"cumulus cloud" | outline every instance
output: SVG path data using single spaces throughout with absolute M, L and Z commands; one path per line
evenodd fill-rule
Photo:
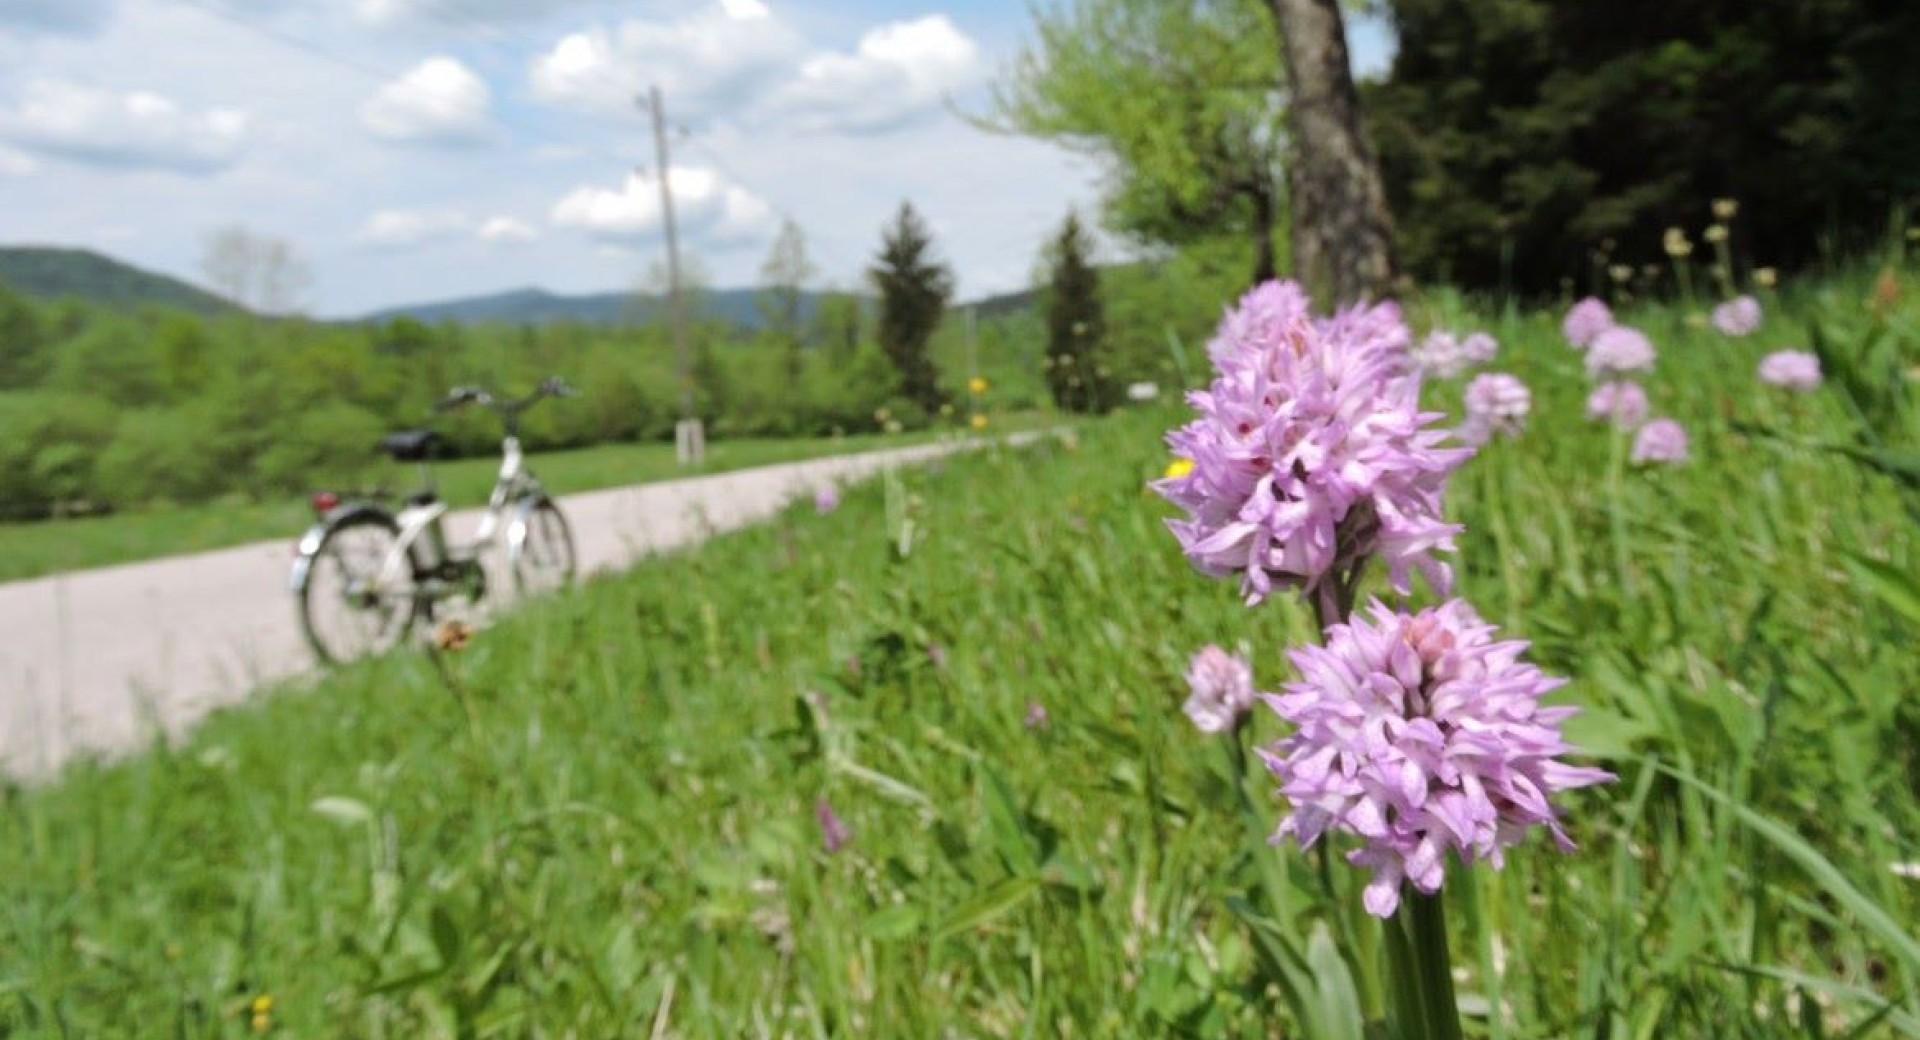
M 124 92 L 53 80 L 35 80 L 26 85 L 19 100 L 12 105 L 0 104 L 0 137 L 27 151 L 100 167 L 156 169 L 202 175 L 228 167 L 238 156 L 246 139 L 248 123 L 245 113 L 225 108 L 190 109 L 161 94 L 142 90 Z
M 84 34 L 99 28 L 107 19 L 116 5 L 116 0 L 8 0 L 0 5 L 0 35 L 10 31 Z
M 887 131 L 935 110 L 948 94 L 977 80 L 983 70 L 979 46 L 944 15 L 933 15 L 910 21 L 885 24 L 864 33 L 853 53 L 823 53 L 805 60 L 796 78 L 784 85 L 769 103 L 772 115 L 791 120 L 804 129 L 868 133 Z
M 495 216 L 484 222 L 477 231 L 477 237 L 483 241 L 494 244 L 515 244 L 533 241 L 538 237 L 538 231 L 525 222 L 509 216 Z
M 374 213 L 353 236 L 357 243 L 370 248 L 389 250 L 407 249 L 463 235 L 472 227 L 472 221 L 465 215 L 455 211 L 388 209 Z
M 401 77 L 383 86 L 361 109 L 362 123 L 376 136 L 392 142 L 443 145 L 471 144 L 482 140 L 489 134 L 491 93 L 485 81 L 456 59 L 437 55 L 426 60 Z
M 806 42 L 757 0 L 721 0 L 674 21 L 628 20 L 613 28 L 595 27 L 565 36 L 533 62 L 530 79 L 534 96 L 553 104 L 600 111 L 631 112 L 635 98 L 657 82 L 676 116 L 697 118 L 742 108 L 800 61 Z
M 701 238 L 710 243 L 748 238 L 767 232 L 772 218 L 771 206 L 746 189 L 730 184 L 710 169 L 675 166 L 669 174 L 678 225 L 688 236 Z M 556 226 L 584 231 L 598 239 L 614 241 L 656 234 L 662 229 L 658 176 L 637 172 L 616 189 L 583 185 L 561 198 L 553 207 L 549 219 Z

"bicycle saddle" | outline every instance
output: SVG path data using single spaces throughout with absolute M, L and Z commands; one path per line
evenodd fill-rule
M 439 433 L 429 430 L 407 430 L 389 434 L 381 439 L 380 448 L 394 460 L 404 462 L 421 461 L 427 458 L 433 449 L 443 439 Z

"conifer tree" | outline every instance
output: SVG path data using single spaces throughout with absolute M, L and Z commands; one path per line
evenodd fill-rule
M 938 384 L 938 373 L 929 353 L 929 343 L 953 291 L 952 271 L 934 256 L 931 231 L 910 203 L 904 202 L 883 233 L 882 249 L 868 273 L 880 295 L 878 338 L 882 349 L 898 369 L 901 395 L 930 413 L 938 410 L 944 396 Z
M 1105 323 L 1098 271 L 1089 263 L 1089 242 L 1076 212 L 1070 212 L 1058 235 L 1049 246 L 1051 257 L 1051 278 L 1046 310 L 1048 337 L 1046 377 L 1055 404 L 1064 411 L 1085 413 L 1109 410 L 1116 402 L 1106 351 Z

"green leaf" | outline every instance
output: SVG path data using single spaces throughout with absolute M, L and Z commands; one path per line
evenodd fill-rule
M 1852 553 L 1843 553 L 1843 563 L 1855 580 L 1870 590 L 1888 607 L 1911 623 L 1920 625 L 1920 576 L 1903 572 L 1887 564 Z
M 836 758 L 833 762 L 833 770 L 872 786 L 884 796 L 896 801 L 931 808 L 932 800 L 921 791 L 893 777 L 868 768 L 843 758 Z
M 436 952 L 442 964 L 450 967 L 458 961 L 462 946 L 460 931 L 456 923 L 443 906 L 435 905 L 429 913 L 429 931 Z
M 340 796 L 326 796 L 318 799 L 310 805 L 311 810 L 341 825 L 367 824 L 373 820 L 373 811 L 364 803 L 354 799 Z
M 1361 1040 L 1365 1025 L 1355 985 L 1347 964 L 1340 954 L 1325 923 L 1319 921 L 1309 939 L 1306 956 L 1308 965 L 1317 987 L 1315 1003 L 1316 1017 L 1313 1035 L 1320 1040 Z
M 1889 913 L 1856 887 L 1822 854 L 1789 828 L 1748 808 L 1727 795 L 1684 772 L 1669 766 L 1660 766 L 1667 772 L 1729 810 L 1748 827 L 1801 867 L 1837 903 L 1849 912 L 1863 927 L 1903 961 L 1909 971 L 1920 971 L 1920 942 Z
M 1040 888 L 1039 880 L 1032 877 L 1015 877 L 1006 879 L 979 892 L 952 910 L 936 930 L 934 938 L 939 940 L 983 926 L 1010 912 L 1032 897 Z
M 887 907 L 868 916 L 864 925 L 864 932 L 870 937 L 878 941 L 895 941 L 910 938 L 919 932 L 924 916 L 916 905 L 902 903 Z

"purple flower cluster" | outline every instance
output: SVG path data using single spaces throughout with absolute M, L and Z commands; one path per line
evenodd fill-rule
M 1767 355 L 1761 362 L 1758 369 L 1758 377 L 1765 383 L 1796 391 L 1807 392 L 1816 389 L 1822 384 L 1823 376 L 1819 358 L 1812 353 L 1800 351 L 1779 351 Z
M 1191 695 L 1182 708 L 1201 732 L 1209 734 L 1221 733 L 1234 728 L 1242 717 L 1251 710 L 1256 698 L 1251 667 L 1244 657 L 1229 653 L 1215 645 L 1207 645 L 1192 658 L 1187 675 Z
M 1650 370 L 1654 364 L 1656 353 L 1650 340 L 1637 329 L 1627 326 L 1614 325 L 1597 335 L 1591 343 L 1586 356 L 1586 366 L 1589 376 L 1599 379 L 1615 378 L 1634 372 Z
M 1485 332 L 1475 332 L 1462 339 L 1447 331 L 1436 329 L 1410 350 L 1409 355 L 1414 367 L 1424 376 L 1446 379 L 1456 378 L 1476 365 L 1490 363 L 1498 352 L 1498 341 Z
M 1631 460 L 1636 463 L 1656 463 L 1675 464 L 1687 462 L 1690 457 L 1689 439 L 1684 427 L 1672 419 L 1660 418 L 1650 422 L 1641 428 L 1635 438 L 1630 455 Z
M 1293 283 L 1274 282 L 1255 289 L 1227 314 L 1209 351 L 1218 372 L 1209 389 L 1188 395 L 1199 417 L 1167 437 L 1174 456 L 1193 461 L 1192 471 L 1156 482 L 1153 487 L 1188 515 L 1167 522 L 1192 564 L 1215 578 L 1238 575 L 1248 604 L 1260 602 L 1277 586 L 1320 598 L 1352 569 L 1375 555 L 1387 561 L 1394 589 L 1410 592 L 1410 571 L 1418 568 L 1437 589 L 1447 589 L 1451 573 L 1433 554 L 1451 548 L 1456 527 L 1441 520 L 1441 496 L 1448 474 L 1471 454 L 1469 449 L 1441 447 L 1447 433 L 1429 427 L 1442 416 L 1418 409 L 1419 377 L 1406 371 L 1407 330 L 1392 304 L 1351 309 L 1326 320 L 1309 316 L 1304 295 Z
M 1649 402 L 1645 391 L 1636 383 L 1625 381 L 1603 383 L 1594 389 L 1588 397 L 1586 407 L 1588 417 L 1593 421 L 1610 420 L 1620 430 L 1632 430 L 1644 422 L 1649 410 Z
M 1586 372 L 1599 383 L 1587 398 L 1586 411 L 1592 421 L 1609 421 L 1620 431 L 1638 431 L 1630 455 L 1635 462 L 1681 463 L 1689 457 L 1686 431 L 1676 421 L 1662 418 L 1648 424 L 1649 402 L 1645 390 L 1630 377 L 1653 368 L 1657 353 L 1649 338 L 1636 328 L 1616 324 L 1610 311 L 1598 299 L 1588 298 L 1575 305 L 1563 320 L 1563 331 L 1575 346 L 1586 348 Z M 1752 304 L 1751 322 L 1758 327 L 1758 304 L 1744 296 L 1721 307 L 1721 311 L 1740 303 L 1736 317 L 1746 319 L 1745 304 Z M 1716 310 L 1715 321 L 1720 323 L 1721 313 Z
M 1715 306 L 1711 316 L 1712 323 L 1717 330 L 1726 335 L 1736 337 L 1744 337 L 1758 330 L 1762 320 L 1762 308 L 1753 296 L 1743 295 Z
M 1430 895 L 1441 887 L 1447 850 L 1469 863 L 1484 860 L 1499 868 L 1503 850 L 1520 842 L 1532 827 L 1544 826 L 1564 850 L 1573 847 L 1548 798 L 1557 792 L 1613 780 L 1605 771 L 1567 765 L 1557 758 L 1571 749 L 1560 736 L 1559 723 L 1578 709 L 1542 706 L 1540 697 L 1565 683 L 1520 660 L 1525 642 L 1492 640 L 1493 630 L 1462 600 L 1409 615 L 1375 602 L 1366 617 L 1327 629 L 1327 646 L 1307 646 L 1289 654 L 1302 676 L 1267 703 L 1296 730 L 1263 756 L 1293 811 L 1281 822 L 1275 841 L 1291 836 L 1305 849 L 1331 830 L 1352 832 L 1364 841 L 1348 860 L 1374 872 L 1363 896 L 1367 911 L 1384 918 L 1396 912 L 1403 881 Z
M 1600 334 L 1615 325 L 1612 313 L 1604 302 L 1596 298 L 1588 297 L 1578 302 L 1569 310 L 1562 323 L 1563 334 L 1575 349 L 1586 350 Z
M 1465 372 L 1471 366 L 1459 340 L 1451 332 L 1436 329 L 1430 332 L 1410 353 L 1411 360 L 1422 376 L 1443 379 L 1451 379 Z
M 852 829 L 840 818 L 826 798 L 822 797 L 816 801 L 815 815 L 821 831 L 823 849 L 830 854 L 836 853 L 853 838 Z
M 1517 378 L 1507 373 L 1487 373 L 1478 376 L 1468 384 L 1464 397 L 1466 419 L 1458 433 L 1463 442 L 1476 445 L 1483 444 L 1497 434 L 1515 437 L 1523 430 L 1531 407 L 1531 391 Z

